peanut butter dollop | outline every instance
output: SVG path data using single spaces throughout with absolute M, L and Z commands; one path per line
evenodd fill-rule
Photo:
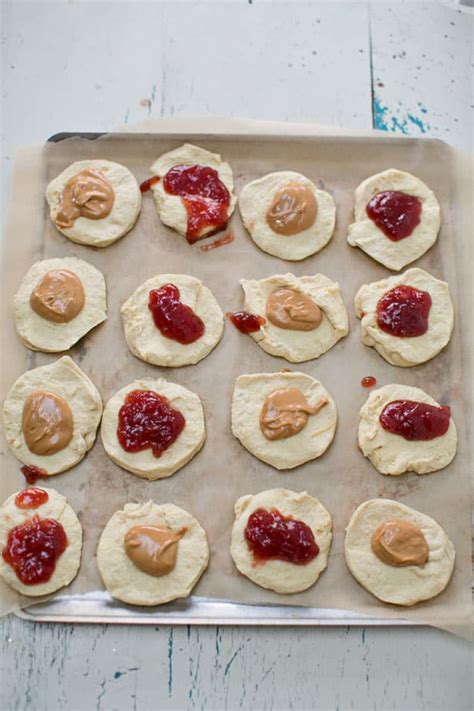
M 317 329 L 322 320 L 322 314 L 321 310 L 313 300 L 305 294 L 289 288 L 279 288 L 272 292 L 269 296 L 266 303 L 266 318 L 274 325 L 283 329 L 301 331 L 311 331 Z
M 294 235 L 309 228 L 314 224 L 317 214 L 317 203 L 313 192 L 305 185 L 296 183 L 286 185 L 276 192 L 266 214 L 266 222 L 273 232 L 283 235 L 288 236 Z
M 176 533 L 165 526 L 137 525 L 128 530 L 124 539 L 124 546 L 126 554 L 138 569 L 147 574 L 156 577 L 164 575 L 170 572 L 175 568 L 178 543 L 186 531 L 186 528 Z
M 429 554 L 429 548 L 423 533 L 416 525 L 404 520 L 391 520 L 381 524 L 375 529 L 371 541 L 371 546 L 374 553 L 381 561 L 389 565 L 398 567 L 403 566 L 423 565 L 427 562 Z
M 321 398 L 313 407 L 308 403 L 304 394 L 298 388 L 281 388 L 270 393 L 265 400 L 260 416 L 260 427 L 263 434 L 268 440 L 277 440 L 290 437 L 298 433 L 306 426 L 309 415 L 314 415 L 329 401 L 325 398 Z
M 105 218 L 110 214 L 115 200 L 114 190 L 112 185 L 100 171 L 90 168 L 86 168 L 70 178 L 66 183 L 64 187 L 59 208 L 54 220 L 57 225 L 62 228 L 69 228 L 73 226 L 75 220 L 81 216 L 94 220 Z
M 31 308 L 41 317 L 55 323 L 66 323 L 72 320 L 81 312 L 85 302 L 85 295 L 82 283 L 78 276 L 72 272 L 64 269 L 56 269 L 46 273 L 32 292 L 30 299 Z
M 22 430 L 25 441 L 30 451 L 38 456 L 51 455 L 65 448 L 71 440 L 73 435 L 73 418 L 71 410 L 65 399 L 53 393 L 44 391 L 33 391 L 24 402 L 22 417 Z

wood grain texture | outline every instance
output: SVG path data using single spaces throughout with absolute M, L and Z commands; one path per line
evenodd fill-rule
M 5 622 L 2 642 L 5 662 L 1 708 L 17 711 L 53 711 L 57 709 L 112 711 L 166 709 L 203 709 L 207 711 L 293 709 L 414 709 L 467 711 L 470 707 L 469 683 L 470 675 L 469 645 L 436 630 L 340 628 L 308 629 L 188 628 L 155 628 L 80 626 L 31 625 L 11 616 Z
M 470 148 L 469 66 L 472 13 L 459 14 L 457 3 L 277 2 L 134 2 L 96 3 L 91 23 L 91 2 L 59 0 L 55 2 L 2 2 L 3 95 L 2 198 L 7 194 L 10 167 L 17 145 L 44 141 L 52 133 L 65 130 L 106 130 L 151 116 L 217 115 L 321 122 L 350 127 L 375 127 L 413 135 L 433 135 Z M 312 629 L 154 628 L 47 625 L 33 625 L 12 616 L 2 621 L 1 709 L 8 711 L 150 709 L 407 709 L 472 709 L 470 650 L 468 644 L 433 629 L 396 629 L 332 628 Z

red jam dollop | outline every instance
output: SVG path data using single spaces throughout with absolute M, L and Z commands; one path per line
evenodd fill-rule
M 34 484 L 38 479 L 45 478 L 49 478 L 46 470 L 40 468 L 34 465 L 23 465 L 20 469 L 21 473 L 25 476 L 26 480 L 29 484 Z
M 244 311 L 238 312 L 227 312 L 226 316 L 240 332 L 247 334 L 258 331 L 266 322 L 265 318 L 261 316 L 252 314 Z
M 18 493 L 15 499 L 15 505 L 21 509 L 35 509 L 47 502 L 49 498 L 47 491 L 39 488 L 27 488 Z
M 127 394 L 124 404 L 119 411 L 117 434 L 118 439 L 123 449 L 128 452 L 138 452 L 150 448 L 154 456 L 159 458 L 163 452 L 173 444 L 181 433 L 185 425 L 185 419 L 181 412 L 171 407 L 167 399 L 154 391 L 134 390 Z
M 192 243 L 221 229 L 225 228 L 228 220 L 228 209 L 230 202 L 230 194 L 225 185 L 220 179 L 217 171 L 211 167 L 199 165 L 176 165 L 164 177 L 163 182 L 164 188 L 168 193 L 180 196 L 187 212 L 187 241 Z
M 397 337 L 417 337 L 427 333 L 429 322 L 429 315 L 432 304 L 430 293 L 405 285 L 400 285 L 387 292 L 379 301 L 376 308 L 378 326 L 383 331 Z
M 391 241 L 399 241 L 411 235 L 413 231 L 420 222 L 422 207 L 421 201 L 415 196 L 399 191 L 384 191 L 377 194 L 371 199 L 366 208 L 367 215 Z
M 261 562 L 272 559 L 277 559 L 300 565 L 307 564 L 319 554 L 319 548 L 316 542 L 311 528 L 303 522 L 282 515 L 277 509 L 267 510 L 261 508 L 256 510 L 250 515 L 244 532 L 247 543 L 256 561 Z
M 365 376 L 367 377 L 362 378 L 361 383 L 362 387 L 369 388 L 370 388 L 374 387 L 377 383 L 377 381 L 375 377 L 371 376 Z
M 382 411 L 379 418 L 381 425 L 386 431 L 401 436 L 405 439 L 411 441 L 430 440 L 445 434 L 449 427 L 451 412 L 449 406 L 435 406 L 421 402 L 406 400 L 399 400 L 388 403 Z
M 152 186 L 159 182 L 161 177 L 157 176 L 153 176 L 148 179 L 147 179 L 140 184 L 140 189 L 141 193 L 144 193 L 150 190 Z
M 47 582 L 53 574 L 55 569 L 57 560 L 65 550 L 68 544 L 68 540 L 64 529 L 60 522 L 53 519 L 40 519 L 38 515 L 25 523 L 11 529 L 8 534 L 7 544 L 3 550 L 2 555 L 5 562 L 13 568 L 20 581 L 26 585 L 34 585 Z
M 192 343 L 199 339 L 204 334 L 205 325 L 201 318 L 188 306 L 181 302 L 179 289 L 174 284 L 166 284 L 158 289 L 150 291 L 148 307 L 152 313 L 155 325 L 164 337 L 174 340 L 184 345 Z

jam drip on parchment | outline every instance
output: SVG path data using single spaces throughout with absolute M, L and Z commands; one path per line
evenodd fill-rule
M 119 411 L 117 435 L 120 444 L 126 452 L 138 452 L 151 448 L 153 455 L 157 458 L 174 443 L 184 428 L 186 422 L 182 413 L 171 406 L 166 398 L 153 391 L 135 390 L 127 394 L 124 404 Z
M 54 573 L 57 561 L 68 545 L 68 540 L 64 529 L 60 522 L 53 519 L 42 519 L 36 516 L 25 523 L 11 529 L 8 534 L 7 544 L 3 550 L 2 555 L 6 563 L 12 567 L 20 581 L 26 585 L 35 585 L 47 582 Z
M 397 400 L 388 403 L 382 411 L 379 418 L 382 426 L 386 431 L 400 436 L 410 441 L 430 440 L 445 434 L 449 427 L 451 412 L 449 406 L 434 406 L 426 403 L 408 400 Z
M 25 476 L 26 480 L 29 484 L 35 484 L 38 479 L 45 478 L 49 478 L 46 470 L 40 468 L 34 465 L 23 465 L 20 469 L 21 473 Z
M 319 548 L 316 542 L 311 528 L 305 523 L 283 515 L 276 509 L 267 510 L 261 508 L 254 511 L 249 517 L 245 531 L 245 538 L 256 562 L 261 563 L 267 560 L 276 559 L 300 565 L 307 564 L 319 554 Z
M 227 312 L 226 316 L 240 332 L 246 334 L 256 332 L 266 323 L 266 319 L 259 315 L 255 315 L 242 310 L 238 312 Z
M 179 289 L 174 284 L 166 284 L 157 289 L 150 291 L 148 307 L 152 313 L 155 325 L 163 336 L 185 345 L 195 342 L 204 334 L 205 325 L 201 318 L 188 306 L 181 302 Z
M 188 242 L 192 243 L 219 230 L 225 228 L 228 220 L 228 210 L 230 202 L 230 194 L 224 183 L 220 180 L 218 172 L 211 167 L 199 165 L 176 165 L 163 177 L 163 186 L 167 193 L 180 196 L 187 212 L 187 231 L 186 235 Z
M 141 194 L 142 193 L 148 192 L 152 187 L 154 185 L 160 181 L 160 177 L 158 176 L 152 176 L 141 183 L 139 187 L 140 187 Z
M 367 215 L 391 241 L 399 241 L 411 235 L 413 231 L 420 222 L 422 207 L 421 201 L 415 196 L 399 191 L 384 191 L 377 194 L 371 199 L 366 208 Z
M 402 337 L 417 337 L 425 334 L 428 330 L 430 309 L 432 305 L 432 300 L 429 293 L 406 285 L 400 285 L 387 292 L 379 301 L 376 308 L 378 325 L 381 330 L 393 336 Z

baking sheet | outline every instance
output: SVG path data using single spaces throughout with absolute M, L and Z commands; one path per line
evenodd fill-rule
M 443 209 L 443 226 L 438 244 L 415 264 L 449 281 L 458 316 L 458 286 L 454 245 L 464 245 L 471 235 L 458 231 L 453 186 L 455 175 L 452 150 L 438 141 L 382 137 L 262 135 L 112 135 L 93 141 L 69 140 L 26 154 L 15 177 L 5 263 L 4 392 L 24 369 L 54 361 L 54 355 L 28 353 L 16 338 L 11 316 L 11 300 L 25 271 L 35 259 L 72 255 L 88 260 L 104 272 L 108 287 L 109 319 L 69 352 L 97 385 L 105 401 L 121 387 L 138 377 L 164 376 L 196 391 L 204 402 L 208 436 L 203 450 L 184 468 L 168 480 L 147 483 L 116 467 L 104 453 L 99 439 L 85 460 L 77 467 L 46 482 L 67 496 L 83 522 L 85 537 L 81 571 L 65 595 L 91 594 L 102 588 L 95 564 L 95 551 L 99 534 L 111 514 L 126 502 L 152 498 L 160 502 L 171 501 L 192 511 L 209 533 L 212 563 L 195 590 L 195 597 L 259 604 L 292 605 L 349 610 L 379 619 L 406 620 L 443 626 L 464 625 L 470 608 L 470 519 L 469 458 L 466 432 L 468 393 L 463 382 L 465 351 L 460 339 L 463 309 L 456 319 L 452 342 L 433 362 L 411 369 L 393 368 L 360 342 L 360 326 L 353 314 L 353 297 L 360 284 L 385 277 L 389 272 L 344 241 L 351 218 L 353 189 L 365 176 L 393 166 L 415 173 L 435 190 Z M 338 431 L 332 446 L 323 457 L 290 472 L 278 472 L 251 456 L 230 433 L 230 404 L 234 380 L 240 373 L 269 372 L 288 366 L 287 362 L 264 353 L 253 341 L 226 324 L 224 339 L 214 352 L 198 365 L 177 369 L 155 368 L 135 359 L 126 348 L 118 307 L 142 281 L 160 272 L 192 274 L 202 279 L 214 292 L 223 310 L 235 310 L 243 304 L 238 278 L 258 278 L 288 271 L 300 275 L 320 272 L 339 282 L 350 317 L 351 334 L 318 360 L 292 367 L 319 378 L 335 398 L 339 413 Z M 187 140 L 221 153 L 233 166 L 237 195 L 246 182 L 272 170 L 292 169 L 302 172 L 333 194 L 338 210 L 336 234 L 324 251 L 299 263 L 288 263 L 261 252 L 248 237 L 237 214 L 229 223 L 237 238 L 230 245 L 204 253 L 159 223 L 150 194 L 144 196 L 142 213 L 133 231 L 113 246 L 100 250 L 73 244 L 56 232 L 47 215 L 43 195 L 45 184 L 72 161 L 97 156 L 126 164 L 140 181 L 146 177 L 153 158 Z M 345 566 L 343 554 L 344 528 L 354 508 L 366 499 L 379 496 L 392 497 L 435 517 L 456 545 L 457 561 L 452 581 L 443 595 L 409 610 L 381 604 L 355 582 Z M 311 590 L 293 596 L 280 596 L 255 586 L 235 571 L 228 551 L 234 501 L 238 496 L 277 486 L 308 491 L 318 497 L 333 515 L 334 539 L 328 569 Z M 411 473 L 395 479 L 379 475 L 356 447 L 358 409 L 369 393 L 359 386 L 361 377 L 374 374 L 380 385 L 395 382 L 420 385 L 438 400 L 451 405 L 459 434 L 459 451 L 454 463 L 444 470 L 421 478 Z M 8 451 L 4 455 L 3 498 L 23 485 L 18 463 Z M 2 582 L 2 611 L 23 607 L 33 601 L 10 592 Z M 162 614 L 163 608 L 150 609 L 146 615 Z

